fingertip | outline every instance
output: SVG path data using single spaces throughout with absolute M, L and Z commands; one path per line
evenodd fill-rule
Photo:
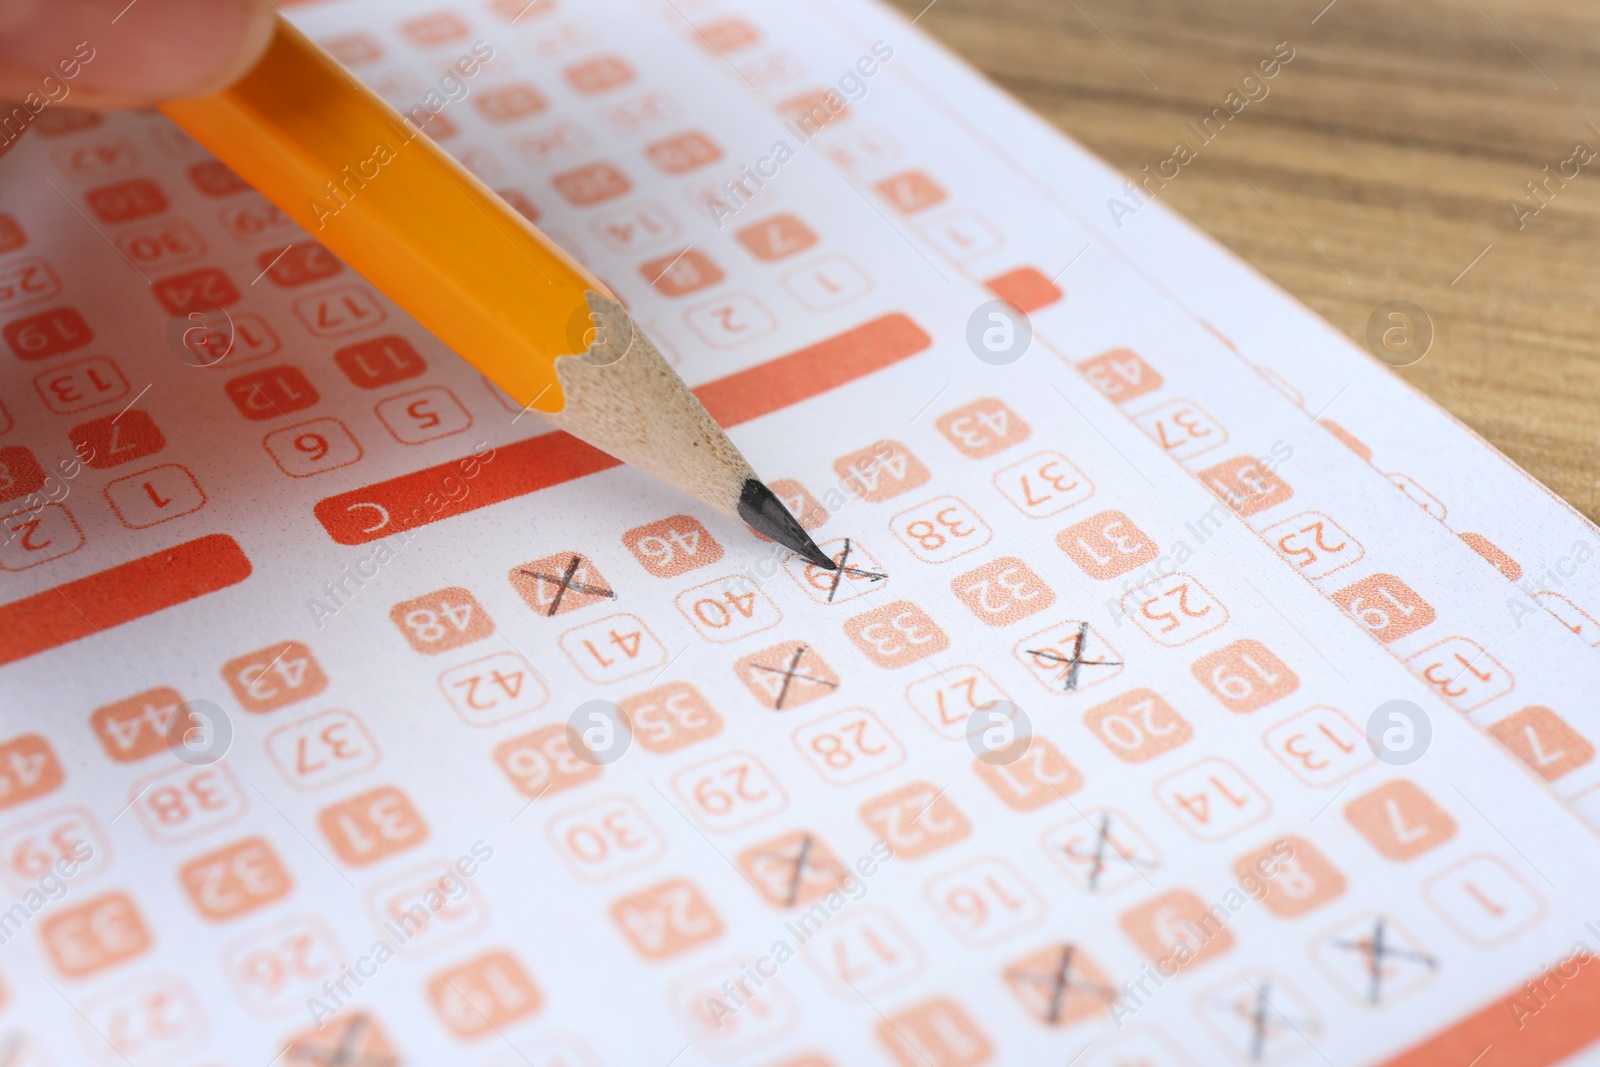
M 57 0 L 53 3 L 24 3 L 13 8 L 0 31 L 0 99 L 34 92 L 55 102 L 84 107 L 136 107 L 219 91 L 243 75 L 259 60 L 274 32 L 276 14 L 269 0 L 87 0 Z

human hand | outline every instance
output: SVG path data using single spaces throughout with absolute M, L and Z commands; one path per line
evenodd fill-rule
M 0 154 L 10 147 L 34 117 L 48 107 L 111 108 L 146 107 L 174 98 L 202 95 L 224 88 L 248 71 L 260 57 L 272 36 L 275 14 L 269 0 L 0 0 Z

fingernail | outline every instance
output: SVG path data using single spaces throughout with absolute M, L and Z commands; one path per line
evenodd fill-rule
M 83 107 L 149 106 L 170 99 L 207 94 L 228 86 L 256 63 L 271 37 L 275 16 L 269 0 L 86 0 L 27 0 L 0 20 L 0 98 L 22 99 L 30 91 L 51 102 Z

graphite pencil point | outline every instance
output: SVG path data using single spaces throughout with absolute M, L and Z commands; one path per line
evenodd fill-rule
M 737 507 L 738 513 L 753 530 L 800 554 L 814 564 L 831 571 L 837 569 L 837 564 L 820 549 L 805 530 L 768 486 L 754 478 L 745 480 Z

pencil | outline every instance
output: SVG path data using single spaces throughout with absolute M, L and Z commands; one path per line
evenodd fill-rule
M 168 102 L 161 110 L 315 238 L 515 400 L 567 432 L 747 525 L 819 566 L 836 569 L 696 398 L 608 288 L 420 131 L 280 16 L 273 39 L 260 62 L 231 87 L 209 96 Z

